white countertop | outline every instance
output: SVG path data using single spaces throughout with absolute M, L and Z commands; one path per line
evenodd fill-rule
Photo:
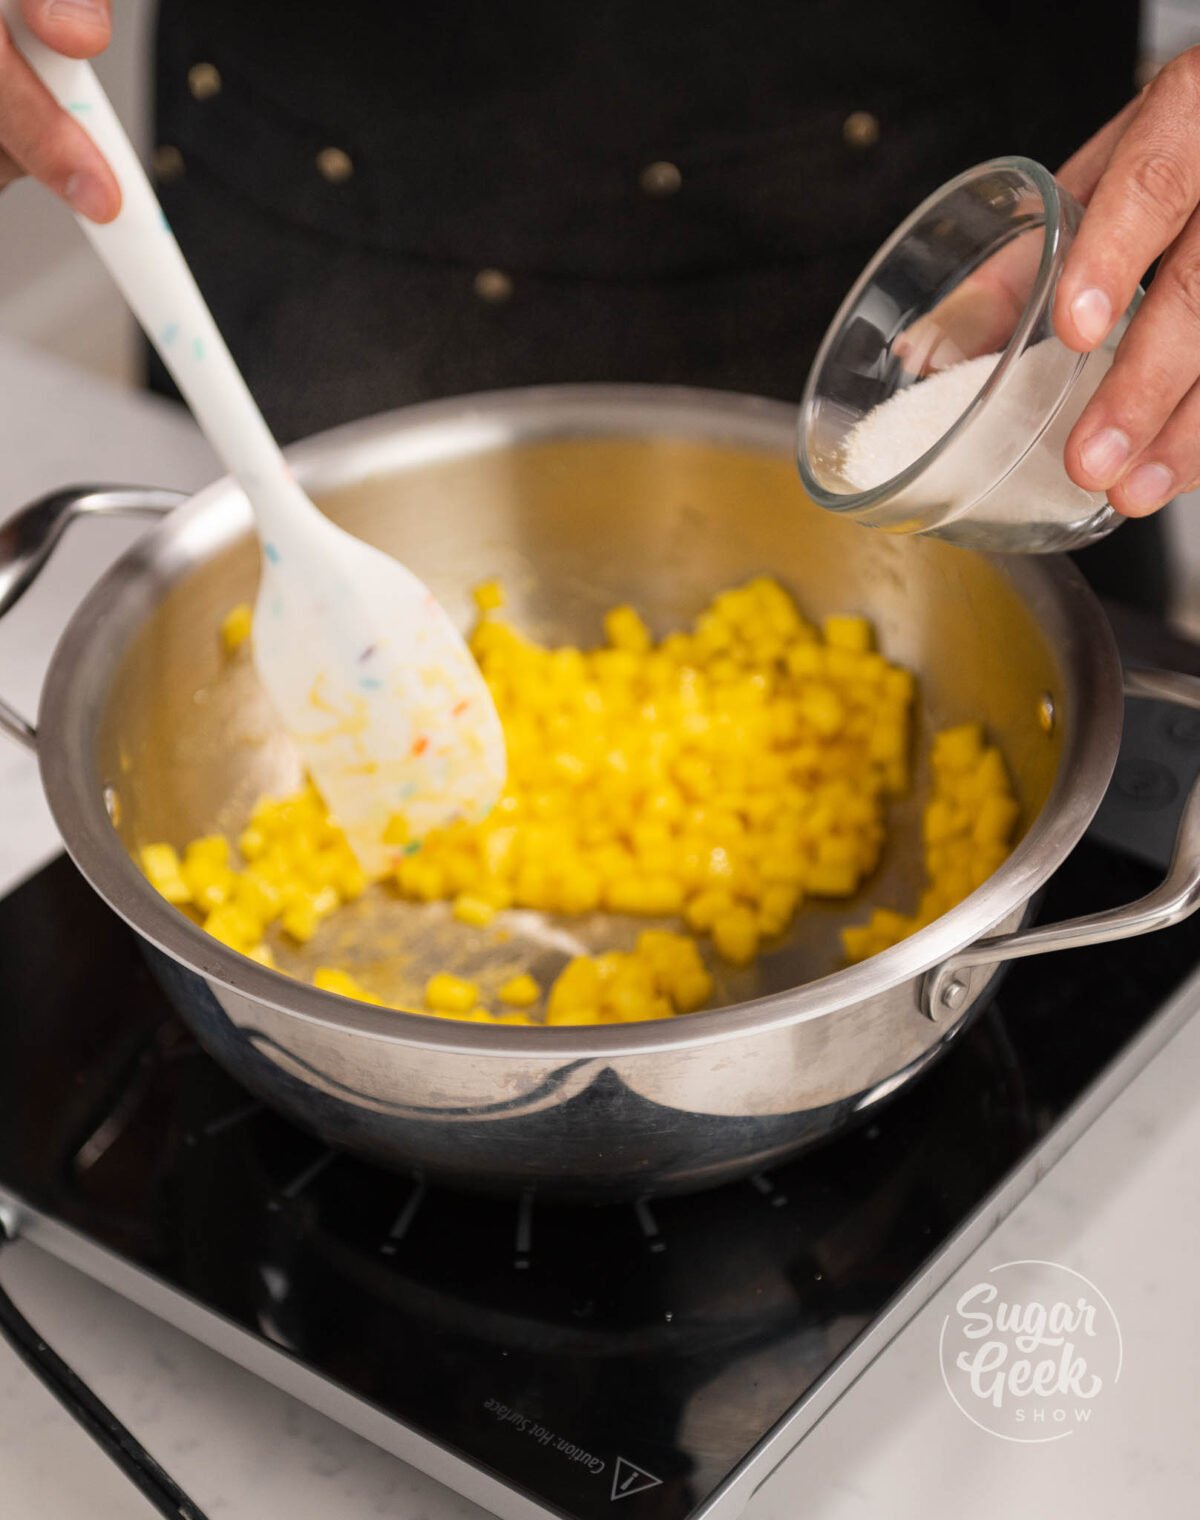
M 1195 1513 L 1200 1474 L 1194 1412 L 1200 1405 L 1200 1330 L 1193 1264 L 1200 1255 L 1200 1021 L 1192 1019 L 870 1368 L 750 1502 L 747 1520 L 940 1520 L 1012 1520 L 1013 1516 L 1126 1520 L 1131 1512 L 1168 1518 Z M 0 1256 L 0 1277 L 21 1308 L 211 1515 L 236 1520 L 360 1520 L 385 1515 L 415 1520 L 454 1520 L 484 1512 L 29 1245 L 20 1244 Z M 938 1328 L 960 1292 L 998 1263 L 1031 1257 L 1058 1262 L 1090 1277 L 1115 1306 L 1125 1341 L 1125 1367 L 1119 1384 L 1105 1391 L 1092 1428 L 1051 1445 L 1011 1444 L 974 1428 L 951 1403 L 938 1372 Z M 26 350 L 0 345 L 0 516 L 45 490 L 73 481 L 102 480 L 194 488 L 215 474 L 210 455 L 185 417 L 160 402 L 114 390 Z M 0 1347 L 0 1513 L 8 1520 L 125 1520 L 151 1511 L 7 1349 Z M 91 522 L 74 531 L 46 578 L 0 626 L 0 694 L 30 714 L 55 634 L 88 582 L 137 532 L 128 526 Z M 42 863 L 57 847 L 31 758 L 0 737 L 0 892 Z

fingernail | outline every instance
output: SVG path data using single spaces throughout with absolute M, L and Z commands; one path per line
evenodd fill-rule
M 1130 440 L 1124 432 L 1114 427 L 1107 427 L 1089 438 L 1080 448 L 1080 460 L 1086 472 L 1102 485 L 1106 486 L 1116 479 L 1131 450 Z
M 1112 305 L 1107 295 L 1099 288 L 1088 288 L 1077 295 L 1071 303 L 1070 310 L 1073 322 L 1077 332 L 1084 341 L 1090 344 L 1099 343 L 1107 334 L 1112 322 Z
M 110 208 L 109 198 L 99 180 L 89 174 L 80 172 L 71 175 L 64 186 L 64 198 L 75 213 L 96 221 L 101 221 L 108 215 Z
M 1141 465 L 1134 469 L 1124 483 L 1124 496 L 1128 506 L 1139 512 L 1147 511 L 1162 504 L 1171 496 L 1174 485 L 1174 474 L 1164 465 L 1156 462 Z
M 54 21 L 66 21 L 95 27 L 108 26 L 108 11 L 104 0 L 47 0 L 44 9 L 45 18 Z

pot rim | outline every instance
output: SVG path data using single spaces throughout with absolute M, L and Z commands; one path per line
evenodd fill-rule
M 144 878 L 113 829 L 91 755 L 113 660 L 148 602 L 153 569 L 169 584 L 172 569 L 231 541 L 246 529 L 248 509 L 240 489 L 226 476 L 200 491 L 124 555 L 86 595 L 60 639 L 45 679 L 39 713 L 39 765 L 51 811 L 73 862 L 96 891 L 141 937 L 207 980 L 301 1020 L 357 1036 L 480 1057 L 516 1055 L 581 1060 L 714 1044 L 839 1013 L 920 976 L 948 956 L 985 936 L 1043 886 L 1083 835 L 1107 787 L 1119 748 L 1123 711 L 1121 664 L 1114 636 L 1095 595 L 1073 565 L 1059 557 L 982 555 L 1012 581 L 1058 654 L 1072 709 L 1057 774 L 1045 804 L 1015 851 L 989 879 L 952 910 L 886 952 L 793 989 L 668 1020 L 616 1026 L 492 1027 L 379 1008 L 316 989 L 256 963 L 219 943 L 165 901 Z M 790 460 L 796 413 L 789 404 L 739 393 L 649 385 L 575 384 L 494 391 L 418 404 L 330 429 L 285 451 L 300 482 L 313 494 L 442 459 L 464 457 L 506 444 L 589 436 L 678 437 L 768 452 Z

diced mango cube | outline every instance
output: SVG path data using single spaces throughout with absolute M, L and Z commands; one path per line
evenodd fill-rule
M 223 618 L 220 630 L 222 643 L 226 653 L 231 654 L 237 651 L 250 636 L 252 630 L 253 612 L 250 603 L 241 603 L 234 606 Z
M 258 945 L 261 940 L 263 926 L 261 921 L 232 903 L 216 906 L 206 917 L 203 926 L 206 932 L 230 948 L 245 953 Z
M 541 995 L 541 990 L 536 980 L 528 973 L 520 973 L 504 982 L 499 988 L 497 996 L 502 1003 L 514 1008 L 526 1008 L 536 1004 Z
M 164 843 L 146 845 L 141 849 L 139 856 L 142 869 L 148 880 L 167 901 L 177 905 L 191 902 L 191 889 L 182 874 L 180 857 L 172 846 Z
M 437 1012 L 466 1012 L 478 1004 L 480 997 L 479 988 L 475 983 L 447 972 L 439 972 L 427 980 L 424 991 L 424 997 L 427 1007 Z
M 713 942 L 719 954 L 725 959 L 738 966 L 749 964 L 757 956 L 759 941 L 759 928 L 754 914 L 749 908 L 739 905 L 716 918 L 712 926 Z
M 832 648 L 858 653 L 865 653 L 871 650 L 873 641 L 872 627 L 869 621 L 862 616 L 830 615 L 823 620 L 822 629 L 826 644 Z
M 280 919 L 282 928 L 291 938 L 300 943 L 305 943 L 312 939 L 319 925 L 319 917 L 310 894 L 300 895 L 286 907 Z
M 363 1002 L 383 1007 L 383 1000 L 371 993 L 349 973 L 333 967 L 322 966 L 317 968 L 312 979 L 313 985 L 320 989 Z
M 652 916 L 665 916 L 678 913 L 683 905 L 683 889 L 679 882 L 666 877 L 642 877 L 628 876 L 610 884 L 605 893 L 605 905 L 613 912 Z
M 592 1025 L 600 1022 L 599 1010 L 594 1007 L 562 1005 L 548 1010 L 544 1023 L 549 1026 Z
M 982 728 L 979 723 L 968 723 L 939 732 L 935 737 L 932 754 L 934 765 L 950 771 L 964 772 L 973 769 L 982 757 L 984 748 Z
M 475 604 L 479 611 L 485 613 L 499 609 L 504 605 L 505 599 L 502 585 L 497 579 L 490 579 L 477 584 L 474 588 L 472 594 Z
M 981 802 L 971 835 L 978 845 L 1007 845 L 1020 815 L 1020 805 L 1014 797 L 998 793 L 991 793 Z
M 496 909 L 490 902 L 479 896 L 463 892 L 454 899 L 453 910 L 454 917 L 463 923 L 477 927 L 484 927 L 492 922 L 496 915 Z
M 609 644 L 615 649 L 624 650 L 640 655 L 648 651 L 651 644 L 651 634 L 634 607 L 623 605 L 614 608 L 605 615 L 604 628 Z
M 818 861 L 811 866 L 806 877 L 806 890 L 812 896 L 842 898 L 852 896 L 857 890 L 859 882 L 859 870 L 853 862 L 831 863 Z
M 384 844 L 392 846 L 403 846 L 409 841 L 409 827 L 405 816 L 400 813 L 393 813 L 389 819 L 384 829 L 382 840 Z
M 698 893 L 689 900 L 685 909 L 685 918 L 689 926 L 698 932 L 708 932 L 717 918 L 727 913 L 733 908 L 735 900 L 731 893 L 719 887 L 710 887 Z

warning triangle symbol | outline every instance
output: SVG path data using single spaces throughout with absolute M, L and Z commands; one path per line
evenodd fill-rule
M 614 1501 L 648 1490 L 661 1484 L 662 1480 L 624 1458 L 617 1455 L 610 1498 Z

